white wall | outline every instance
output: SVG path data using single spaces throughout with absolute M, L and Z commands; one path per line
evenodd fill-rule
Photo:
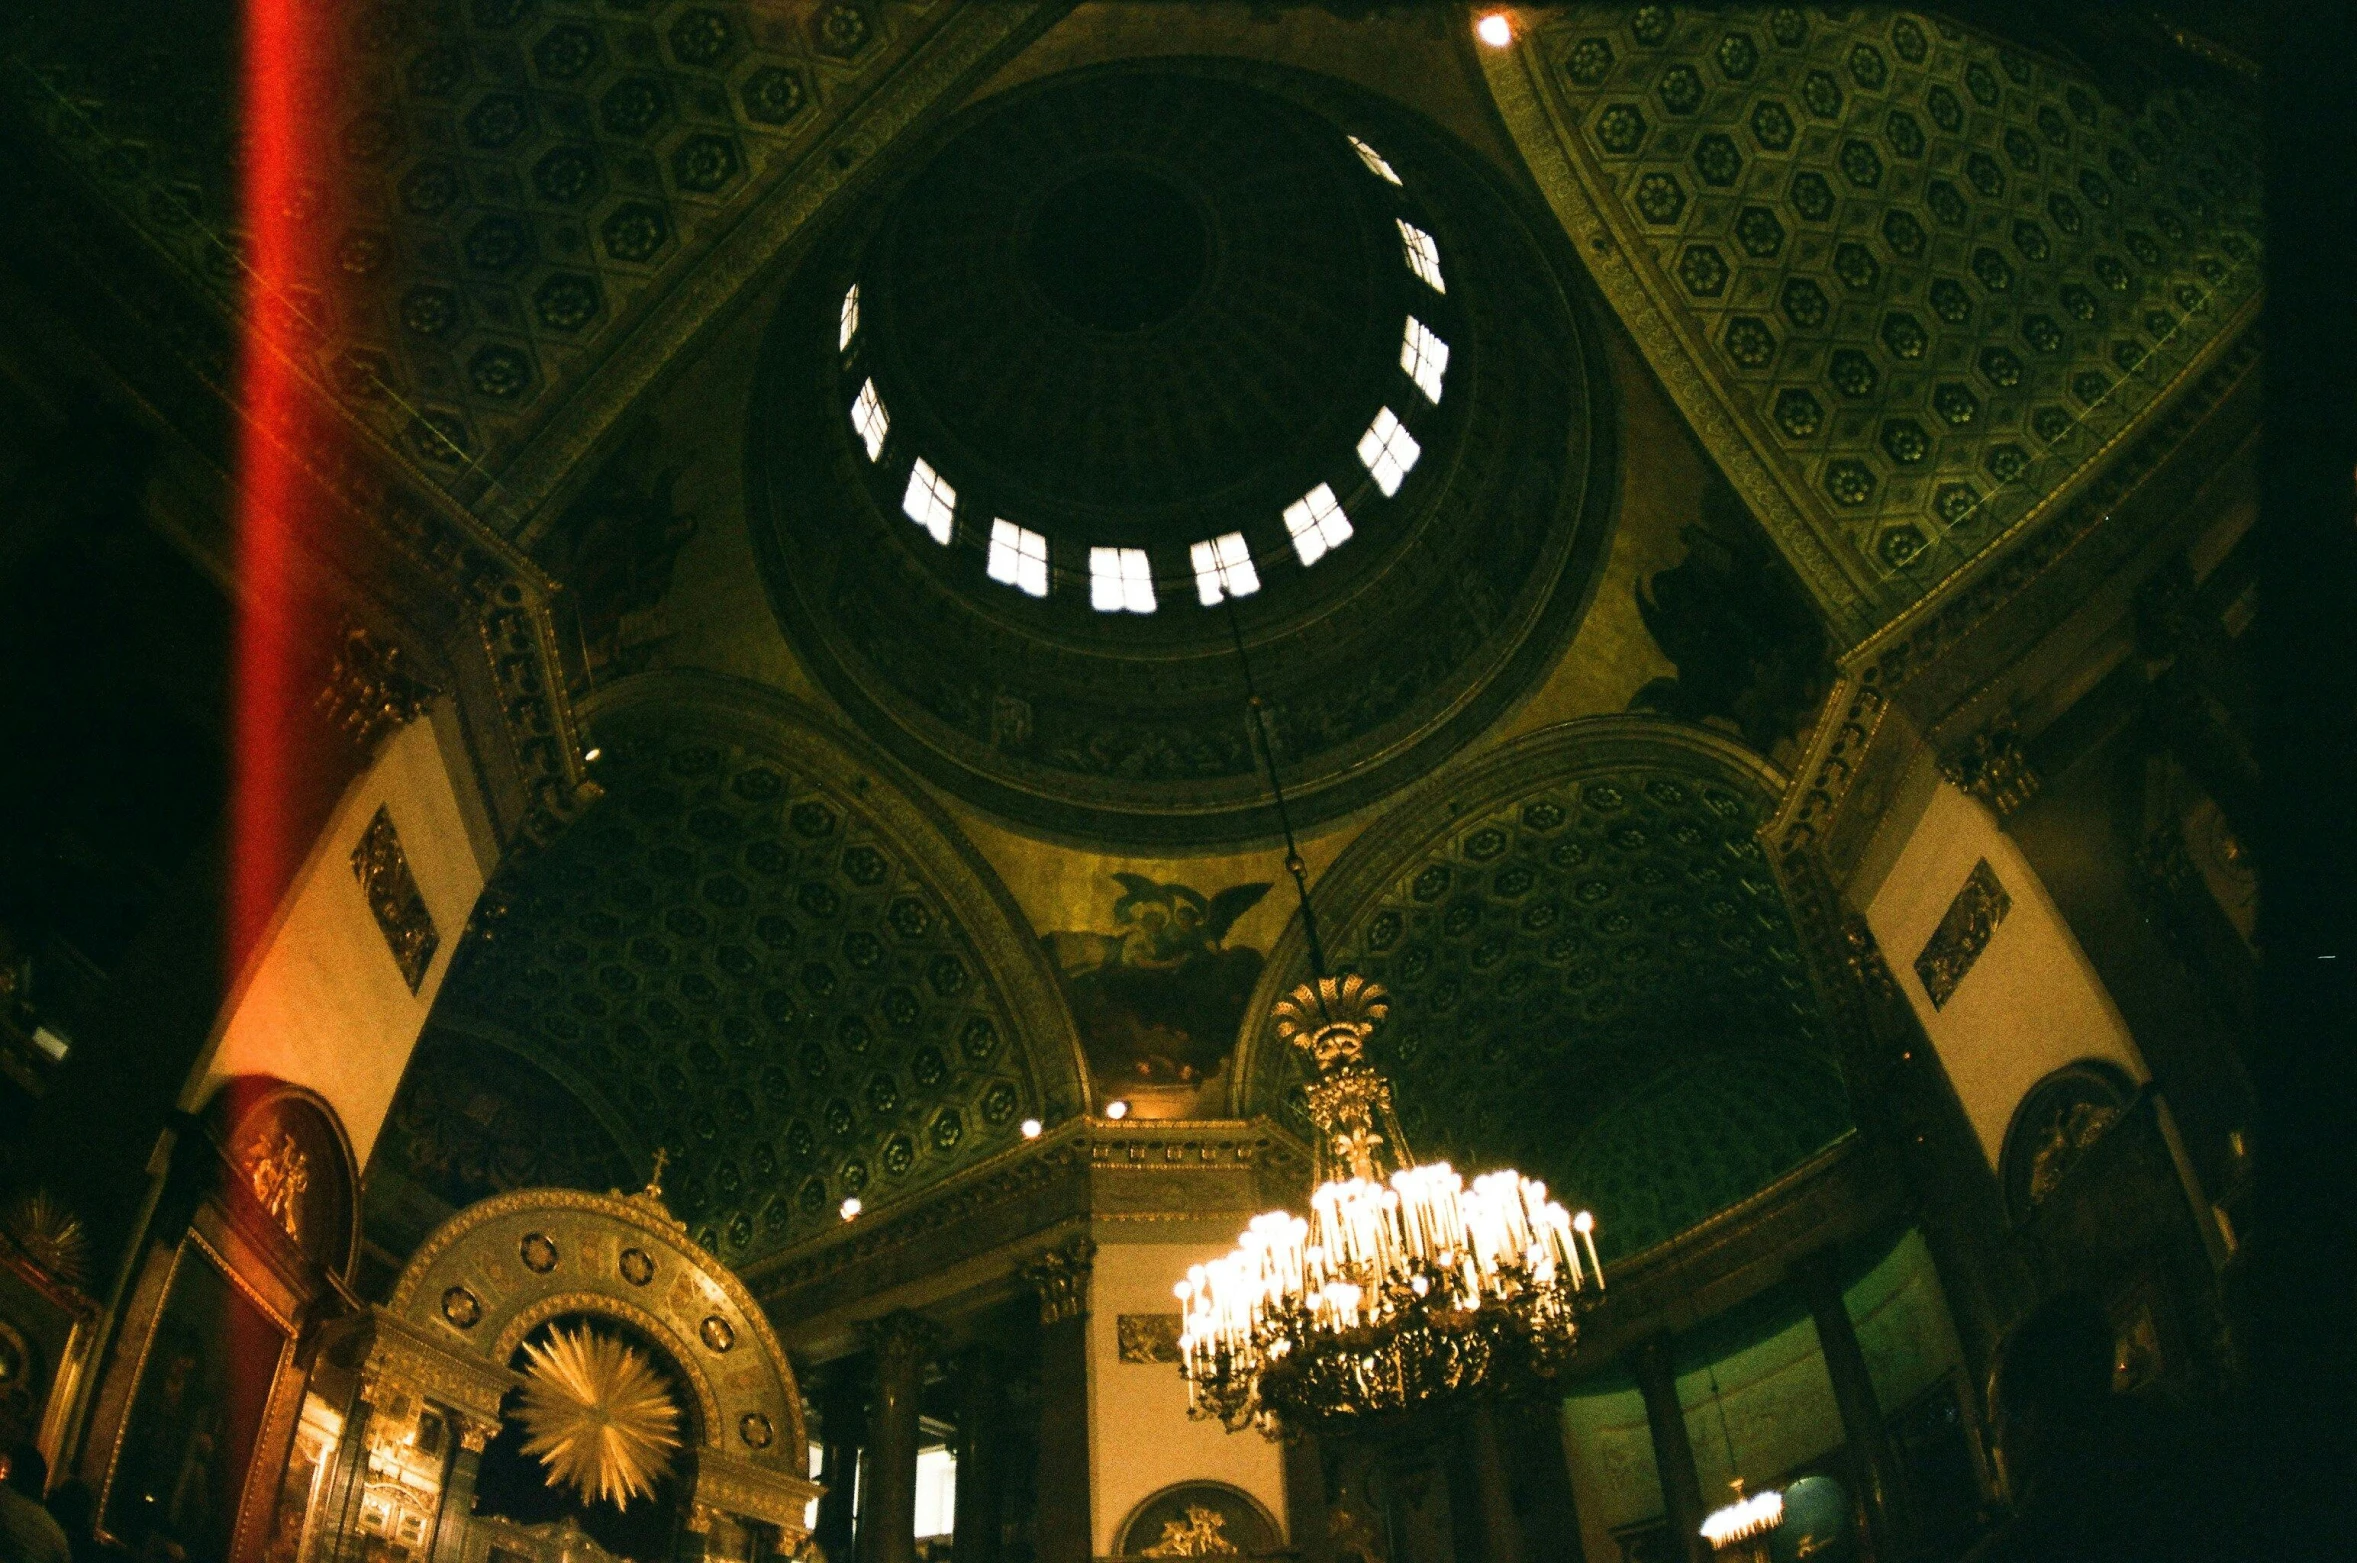
M 445 753 L 446 711 L 410 722 L 383 741 L 368 770 L 350 786 L 281 904 L 277 920 L 226 1006 L 210 1047 L 193 1072 L 181 1106 L 194 1111 L 228 1077 L 261 1072 L 319 1091 L 339 1115 L 363 1167 L 491 865 L 482 859 L 467 826 L 457 787 L 471 785 L 454 741 Z M 353 871 L 350 855 L 380 806 L 389 811 L 411 870 L 440 937 L 419 991 L 412 995 Z
M 1172 1289 L 1191 1265 L 1221 1257 L 1230 1245 L 1109 1242 L 1101 1238 L 1091 1279 L 1089 1334 L 1090 1403 L 1095 1421 L 1091 1443 L 1092 1532 L 1099 1557 L 1114 1553 L 1118 1528 L 1144 1499 L 1173 1483 L 1189 1480 L 1222 1481 L 1248 1492 L 1285 1525 L 1282 1459 L 1279 1445 L 1255 1432 L 1228 1433 L 1218 1421 L 1189 1419 L 1186 1387 L 1175 1364 L 1122 1363 L 1118 1355 L 1117 1315 L 1178 1312 Z
M 2025 1092 L 2048 1073 L 2073 1061 L 2098 1058 L 2118 1065 L 2139 1081 L 2149 1074 L 2122 1018 L 2043 885 L 1984 805 L 1942 781 L 1910 828 L 1894 817 L 1884 828 L 1908 830 L 1890 871 L 1864 913 L 1895 979 L 1915 1010 L 1994 1169 L 2012 1116 Z M 1974 868 L 1984 858 L 2011 900 L 2009 911 L 1943 1008 L 1934 1009 L 1913 965 Z

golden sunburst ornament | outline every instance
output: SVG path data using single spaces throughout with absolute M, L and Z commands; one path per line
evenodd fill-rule
M 670 1472 L 672 1452 L 679 1448 L 679 1411 L 663 1376 L 641 1352 L 609 1334 L 586 1328 L 554 1331 L 546 1345 L 526 1343 L 528 1362 L 519 1413 L 527 1434 L 524 1451 L 542 1460 L 551 1487 L 570 1486 L 586 1501 L 610 1499 L 621 1509 L 634 1497 L 652 1497 L 654 1484 Z

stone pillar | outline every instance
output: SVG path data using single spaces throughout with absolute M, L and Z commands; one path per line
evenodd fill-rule
M 1324 1451 L 1314 1434 L 1287 1439 L 1281 1447 L 1289 1547 L 1303 1563 L 1332 1563 L 1333 1551 L 1329 1530 L 1330 1501 Z
M 1627 1362 L 1643 1397 L 1674 1555 L 1694 1563 L 1707 1563 L 1710 1551 L 1699 1530 L 1706 1513 L 1696 1463 L 1682 1407 L 1678 1399 L 1669 1336 L 1657 1334 L 1630 1351 Z
M 831 1563 L 851 1563 L 854 1543 L 855 1474 L 861 1448 L 865 1442 L 867 1364 L 852 1357 L 831 1363 L 820 1401 L 820 1429 L 823 1449 L 821 1481 L 825 1487 L 813 1537 Z
M 867 1460 L 858 1529 L 858 1563 L 915 1563 L 916 1474 L 919 1440 L 919 1400 L 924 1366 L 940 1343 L 941 1332 L 918 1316 L 904 1311 L 889 1314 L 862 1327 L 875 1364 L 867 1432 Z
M 1481 1539 L 1481 1556 L 1489 1563 L 1524 1563 L 1523 1530 L 1515 1510 L 1512 1486 L 1501 1445 L 1495 1408 L 1487 1404 L 1476 1404 L 1466 1412 L 1460 1434 L 1469 1463 Z
M 955 1363 L 957 1387 L 956 1478 L 953 1547 L 955 1563 L 999 1563 L 1004 1522 L 1004 1496 L 1009 1477 L 1007 1454 L 1008 1420 L 1005 1365 L 994 1348 L 973 1345 L 959 1355 Z
M 1094 1555 L 1090 1483 L 1091 1429 L 1087 1346 L 1088 1286 L 1097 1244 L 1083 1235 L 1026 1267 L 1023 1274 L 1040 1296 L 1040 1372 L 1041 1410 L 1037 1460 L 1035 1537 L 1038 1563 L 1089 1563 Z
M 1503 1404 L 1496 1409 L 1500 1444 L 1518 1501 L 1517 1512 L 1522 1519 L 1525 1563 L 1585 1563 L 1560 1402 L 1552 1399 L 1540 1402 Z
M 1865 1518 L 1872 1554 L 1882 1563 L 1892 1563 L 1909 1556 L 1904 1498 L 1897 1486 L 1897 1468 L 1869 1373 L 1843 1294 L 1838 1254 L 1828 1249 L 1802 1259 L 1791 1273 L 1811 1312 L 1847 1439 L 1853 1481 Z
M 497 1434 L 496 1426 L 452 1412 L 451 1419 L 459 1440 L 445 1482 L 430 1555 L 431 1563 L 462 1563 L 482 1454 L 489 1441 Z

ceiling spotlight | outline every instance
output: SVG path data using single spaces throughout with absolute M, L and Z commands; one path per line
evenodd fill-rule
M 1024 1139 L 1037 1139 L 1043 1131 L 1042 1122 L 1036 1118 L 1025 1118 L 1020 1125 L 1020 1133 Z
M 860 1214 L 863 1207 L 860 1199 L 856 1197 L 848 1197 L 842 1201 L 840 1208 L 841 1219 L 846 1222 L 853 1220 Z
M 1116 1099 L 1106 1104 L 1103 1112 L 1106 1119 L 1116 1121 L 1126 1118 L 1129 1111 L 1129 1104 L 1124 1100 Z
M 1481 42 L 1493 48 L 1505 48 L 1513 42 L 1513 29 L 1509 19 L 1504 12 L 1490 12 L 1480 17 L 1475 26 L 1476 35 Z

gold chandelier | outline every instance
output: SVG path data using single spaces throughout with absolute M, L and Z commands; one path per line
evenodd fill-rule
M 1389 1011 L 1383 989 L 1362 977 L 1318 977 L 1275 1006 L 1276 1034 L 1313 1061 L 1307 1108 L 1317 1130 L 1315 1186 L 1307 1218 L 1279 1210 L 1255 1217 L 1230 1255 L 1192 1269 L 1175 1290 L 1184 1310 L 1179 1352 L 1193 1415 L 1218 1417 L 1231 1428 L 1330 1430 L 1465 1395 L 1508 1396 L 1535 1391 L 1564 1367 L 1576 1338 L 1575 1311 L 1602 1293 L 1603 1279 L 1589 1213 L 1568 1214 L 1540 1182 L 1503 1170 L 1466 1181 L 1445 1163 L 1417 1165 L 1407 1152 L 1387 1080 L 1365 1058 L 1365 1041 Z

